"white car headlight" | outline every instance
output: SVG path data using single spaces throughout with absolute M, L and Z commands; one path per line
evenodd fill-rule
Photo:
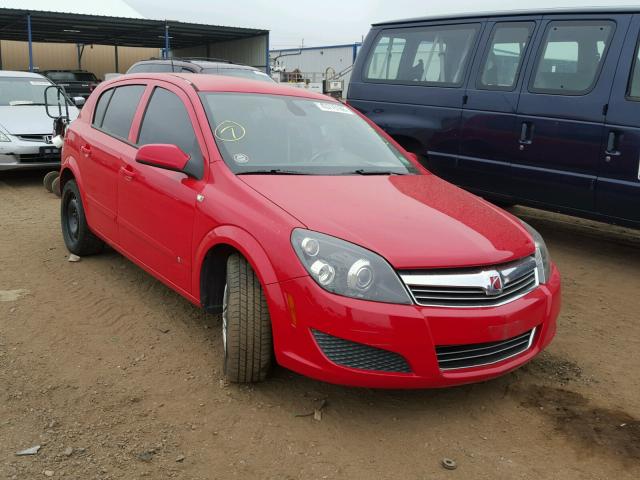
M 1 131 L 0 132 L 0 142 L 11 142 L 11 138 L 7 135 Z
M 384 258 L 364 248 L 337 238 L 317 232 L 301 229 L 294 229 L 291 239 L 292 245 L 298 257 L 307 271 L 320 287 L 330 292 L 348 297 L 381 302 L 403 304 L 411 304 L 412 301 L 403 284 L 397 274 Z
M 541 234 L 531 226 L 525 222 L 521 220 L 523 225 L 529 232 L 533 238 L 535 245 L 535 257 L 538 273 L 540 283 L 544 284 L 549 280 L 551 271 L 551 261 L 547 246 Z

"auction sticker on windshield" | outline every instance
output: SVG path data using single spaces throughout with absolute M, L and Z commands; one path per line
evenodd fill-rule
M 327 112 L 339 113 L 343 113 L 353 115 L 353 112 L 348 108 L 343 105 L 330 103 L 326 103 L 314 102 L 317 107 L 321 110 Z

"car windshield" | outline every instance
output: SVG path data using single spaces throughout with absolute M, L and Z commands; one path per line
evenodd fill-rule
M 278 174 L 363 175 L 418 174 L 418 170 L 411 162 L 364 120 L 347 107 L 337 102 L 278 95 L 234 93 L 205 93 L 201 95 L 216 142 L 227 165 L 235 174 Z
M 0 77 L 0 106 L 39 105 L 45 105 L 45 89 L 53 84 L 49 81 L 43 78 L 31 77 Z M 49 105 L 57 105 L 57 89 L 50 89 L 47 93 L 48 101 Z
M 202 73 L 207 74 L 215 74 L 220 75 L 237 77 L 273 83 L 274 81 L 271 77 L 263 72 L 255 70 L 248 69 L 228 68 L 207 68 L 202 70 Z
M 48 72 L 46 76 L 56 82 L 65 81 L 97 82 L 97 79 L 93 73 L 87 72 Z

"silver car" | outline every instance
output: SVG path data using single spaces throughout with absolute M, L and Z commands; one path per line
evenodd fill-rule
M 60 149 L 52 145 L 53 119 L 47 115 L 45 105 L 45 89 L 53 83 L 42 75 L 33 73 L 13 71 L 0 71 L 0 171 L 51 167 L 56 169 L 60 164 Z M 55 90 L 51 89 L 48 94 L 51 114 L 56 114 L 58 110 L 57 97 L 54 102 Z M 78 116 L 78 109 L 67 98 L 70 121 Z

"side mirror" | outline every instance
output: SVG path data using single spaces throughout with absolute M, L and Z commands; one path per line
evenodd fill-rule
M 79 96 L 77 97 L 73 97 L 73 99 L 72 99 L 76 107 L 82 107 L 85 103 L 86 101 L 84 97 Z
M 137 152 L 136 157 L 136 162 L 147 165 L 163 169 L 185 173 L 185 168 L 190 157 L 177 146 L 172 144 L 148 144 L 140 147 Z

